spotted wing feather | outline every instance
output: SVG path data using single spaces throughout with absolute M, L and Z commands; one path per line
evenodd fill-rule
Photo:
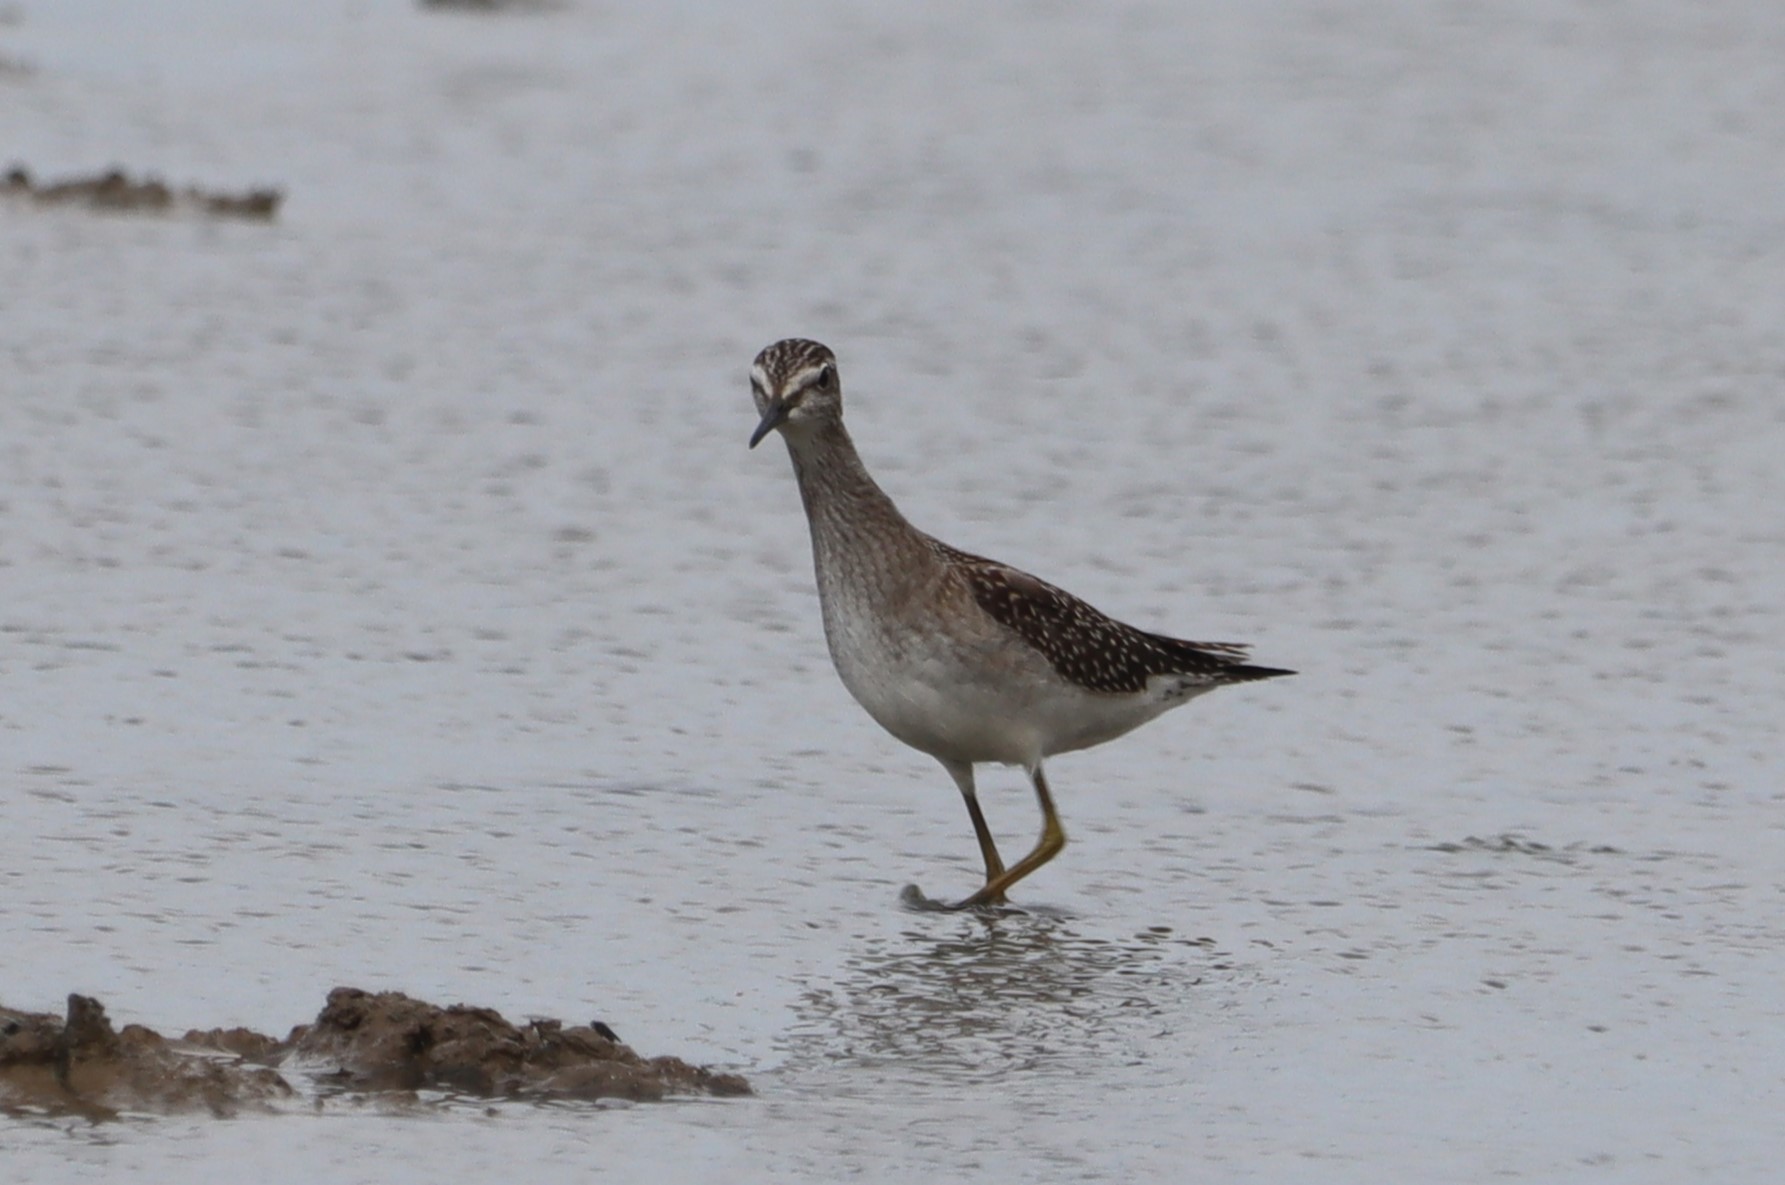
M 1268 678 L 1293 672 L 1245 664 L 1248 648 L 1242 644 L 1190 642 L 1149 633 L 1117 621 L 1077 597 L 1015 568 L 937 544 L 950 564 L 965 578 L 979 607 L 1043 654 L 1061 676 L 1093 691 L 1119 694 L 1143 692 L 1155 676 L 1180 676 L 1188 684 L 1222 684 Z

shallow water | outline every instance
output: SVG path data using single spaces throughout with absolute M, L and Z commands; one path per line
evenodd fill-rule
M 340 982 L 612 1025 L 633 1046 L 744 1071 L 759 1097 L 648 1108 L 443 1105 L 234 1120 L 8 1121 L 0 1130 L 7 1180 L 567 1178 L 909 1178 L 1318 1180 L 1771 1180 L 1782 1146 L 1779 722 L 1785 671 L 1781 253 L 1783 17 L 1752 11 L 1134 6 L 1094 17 L 1039 5 L 873 13 L 797 3 L 459 16 L 402 5 L 137 5 L 25 2 L 0 30 L 10 151 L 44 177 L 119 164 L 225 190 L 276 182 L 289 196 L 274 227 L 0 206 L 0 597 L 2 1000 L 48 1010 L 76 989 L 154 1027 L 293 1024 Z M 1026 566 L 1140 625 L 1239 641 L 1302 676 L 1216 694 L 1114 745 L 1049 765 L 1072 843 L 1018 895 L 1031 914 L 986 919 L 901 910 L 903 884 L 949 899 L 977 885 L 973 832 L 943 771 L 874 730 L 828 669 L 792 478 L 772 446 L 749 452 L 748 359 L 790 332 L 835 346 L 861 451 L 913 520 L 957 544 Z M 981 777 L 993 829 L 1015 851 L 1038 825 L 1020 773 Z

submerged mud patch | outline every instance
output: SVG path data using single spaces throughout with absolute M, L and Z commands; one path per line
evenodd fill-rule
M 264 221 L 275 219 L 284 194 L 275 188 L 256 188 L 235 192 L 217 191 L 194 186 L 175 189 L 153 175 L 134 180 L 119 168 L 53 182 L 37 182 L 24 166 L 14 164 L 0 180 L 0 194 L 44 205 L 75 206 L 105 212 L 163 213 L 188 212 L 207 216 Z
M 99 1000 L 70 994 L 66 1018 L 0 1008 L 0 1111 L 106 1119 L 126 1112 L 231 1114 L 274 1110 L 301 1097 L 288 1074 L 317 1094 L 317 1106 L 328 1096 L 412 1095 L 421 1091 L 541 1101 L 619 1099 L 649 1102 L 676 1095 L 738 1096 L 751 1093 L 747 1080 L 669 1057 L 644 1058 L 619 1041 L 604 1023 L 570 1027 L 550 1018 L 514 1025 L 492 1009 L 464 1005 L 438 1006 L 395 992 L 372 993 L 344 986 L 333 990 L 315 1021 L 295 1027 L 284 1041 L 246 1029 L 192 1030 L 176 1042 L 138 1024 L 115 1031 Z
M 1533 840 L 1511 833 L 1504 833 L 1493 837 L 1466 836 L 1463 840 L 1426 845 L 1428 850 L 1449 854 L 1474 853 L 1517 855 L 1568 863 L 1582 856 L 1609 855 L 1622 855 L 1626 853 L 1611 845 L 1574 842 L 1558 846 Z
M 418 0 L 420 8 L 426 10 L 452 11 L 478 13 L 520 12 L 547 12 L 561 10 L 564 6 L 564 0 Z

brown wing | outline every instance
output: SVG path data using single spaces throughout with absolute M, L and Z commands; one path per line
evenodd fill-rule
M 1142 631 L 1111 618 L 1075 596 L 1019 570 L 936 543 L 946 560 L 966 578 L 979 607 L 1044 655 L 1061 676 L 1090 690 L 1118 694 L 1144 692 L 1151 678 L 1164 675 L 1182 676 L 1186 683 L 1220 684 L 1266 678 L 1293 672 L 1244 664 L 1247 647 L 1238 644 L 1188 642 Z

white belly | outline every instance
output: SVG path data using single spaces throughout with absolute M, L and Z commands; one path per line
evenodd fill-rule
M 968 638 L 928 639 L 890 634 L 876 627 L 870 617 L 826 614 L 827 637 L 835 666 L 846 687 L 873 719 L 902 742 L 939 758 L 965 763 L 994 762 L 1032 767 L 1048 756 L 1096 745 L 1122 735 L 1188 698 L 1167 696 L 1163 687 L 1116 695 L 1085 690 L 1064 682 L 1042 655 L 1005 636 L 980 647 Z

